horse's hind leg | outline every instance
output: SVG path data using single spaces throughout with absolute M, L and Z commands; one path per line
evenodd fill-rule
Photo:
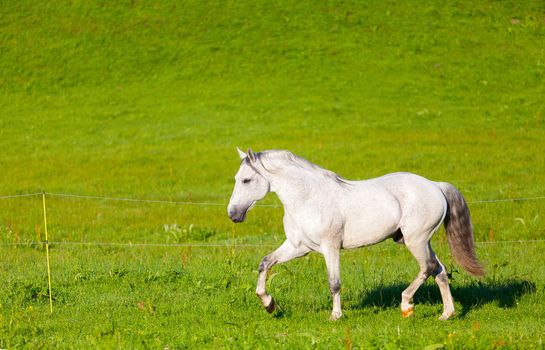
M 443 303 L 444 309 L 442 315 L 438 318 L 441 320 L 446 320 L 454 314 L 454 304 L 449 285 L 448 277 L 445 266 L 439 261 L 439 259 L 432 253 L 437 263 L 437 267 L 433 273 L 434 278 L 439 287 Z
M 433 275 L 440 289 L 441 294 L 444 307 L 444 311 L 440 318 L 442 320 L 448 319 L 454 312 L 454 305 L 448 282 L 448 276 L 445 268 L 438 259 L 433 251 L 429 242 L 420 242 L 406 245 L 416 259 L 420 267 L 420 271 L 416 278 L 402 294 L 402 299 L 401 308 L 403 317 L 409 317 L 414 311 L 414 307 L 410 302 L 418 289 L 430 275 Z
M 261 299 L 263 305 L 270 314 L 274 311 L 276 306 L 272 296 L 266 293 L 266 284 L 267 272 L 276 264 L 286 262 L 295 258 L 303 256 L 309 253 L 309 249 L 305 247 L 295 248 L 289 241 L 285 241 L 282 245 L 273 252 L 263 258 L 259 266 L 259 271 L 256 292 L 257 296 Z
M 402 292 L 401 311 L 403 317 L 407 317 L 413 314 L 414 310 L 414 306 L 411 302 L 414 295 L 418 289 L 432 273 L 436 267 L 434 256 L 428 242 L 406 242 L 407 247 L 416 259 L 419 265 L 420 270 L 417 276 L 407 288 Z

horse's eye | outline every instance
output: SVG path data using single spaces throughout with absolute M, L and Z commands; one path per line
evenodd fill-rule
M 245 178 L 242 182 L 245 184 L 247 184 L 252 180 L 248 178 L 246 180 Z

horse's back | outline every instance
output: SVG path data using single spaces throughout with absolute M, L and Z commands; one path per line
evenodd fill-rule
M 434 193 L 440 190 L 438 183 L 416 174 L 408 172 L 397 172 L 384 175 L 367 181 L 379 183 L 393 193 L 405 194 L 408 192 L 430 192 Z
M 434 201 L 438 200 L 442 202 L 444 197 L 438 183 L 416 174 L 405 172 L 398 172 L 389 174 L 373 179 L 367 180 L 379 184 L 385 188 L 404 204 L 406 202 L 410 201 L 426 199 Z

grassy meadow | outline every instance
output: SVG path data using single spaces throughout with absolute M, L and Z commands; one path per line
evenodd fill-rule
M 386 1 L 266 2 L 138 1 L 3 1 L 0 6 L 0 196 L 47 192 L 48 227 L 51 252 L 54 314 L 49 313 L 44 247 L 31 243 L 44 240 L 41 196 L 0 198 L 0 348 L 407 348 L 444 349 L 491 348 L 544 348 L 545 272 L 543 265 L 545 241 L 545 200 L 482 202 L 491 199 L 545 197 L 545 4 L 541 1 L 443 1 L 427 3 Z M 282 208 L 271 206 L 255 207 L 244 224 L 234 226 L 224 213 L 239 163 L 235 146 L 257 150 L 285 148 L 349 179 L 363 179 L 397 171 L 410 171 L 435 180 L 451 182 L 465 194 L 473 216 L 478 253 L 489 273 L 483 280 L 474 280 L 452 263 L 442 230 L 433 238 L 437 253 L 452 273 L 451 286 L 458 314 L 446 323 L 437 321 L 442 305 L 437 287 L 431 280 L 417 293 L 415 317 L 402 319 L 399 311 L 400 293 L 417 274 L 417 265 L 406 249 L 389 241 L 373 247 L 342 252 L 343 320 L 328 322 L 331 303 L 323 258 L 315 254 L 274 268 L 267 286 L 282 310 L 268 316 L 254 294 L 258 262 L 283 241 Z M 202 203 L 211 205 L 121 201 L 53 195 L 64 194 Z M 279 204 L 272 193 L 262 203 Z

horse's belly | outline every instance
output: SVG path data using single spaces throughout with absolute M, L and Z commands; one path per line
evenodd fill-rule
M 398 228 L 401 214 L 397 207 L 393 211 L 391 206 L 388 210 L 383 210 L 375 212 L 371 212 L 363 213 L 358 216 L 353 216 L 345 222 L 343 233 L 342 247 L 347 249 L 370 245 L 380 242 L 391 236 Z
M 380 242 L 386 239 L 392 235 L 396 231 L 396 227 L 393 225 L 387 228 L 375 228 L 371 227 L 366 229 L 345 230 L 342 243 L 342 247 L 346 249 L 355 248 L 375 244 Z

